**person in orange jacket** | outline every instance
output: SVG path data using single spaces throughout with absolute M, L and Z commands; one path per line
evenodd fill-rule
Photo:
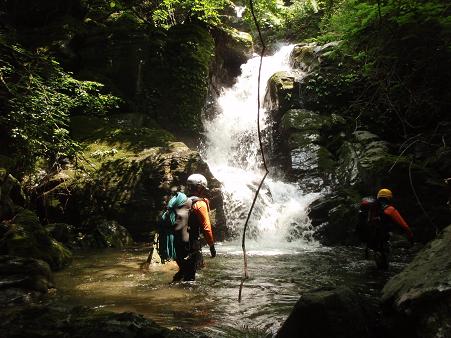
M 177 227 L 176 234 L 175 248 L 177 257 L 176 261 L 179 266 L 179 270 L 174 276 L 173 281 L 178 281 L 183 279 L 185 281 L 191 281 L 195 280 L 195 276 L 197 269 L 203 266 L 203 260 L 201 250 L 200 234 L 202 232 L 206 241 L 209 246 L 212 258 L 216 256 L 216 252 L 214 244 L 214 239 L 209 214 L 209 202 L 205 195 L 208 188 L 206 178 L 200 174 L 191 174 L 187 180 L 187 194 L 191 202 L 191 206 L 186 229 L 179 229 L 181 233 L 188 234 L 188 236 L 177 236 Z
M 360 213 L 361 221 L 365 224 L 360 228 L 364 228 L 364 236 L 367 243 L 367 248 L 371 249 L 375 251 L 375 260 L 378 268 L 387 269 L 389 260 L 390 250 L 389 242 L 390 236 L 390 232 L 397 228 L 401 228 L 405 233 L 409 241 L 413 244 L 413 234 L 409 226 L 396 208 L 391 204 L 393 196 L 391 190 L 384 188 L 378 191 L 376 200 L 366 198 L 362 200 Z

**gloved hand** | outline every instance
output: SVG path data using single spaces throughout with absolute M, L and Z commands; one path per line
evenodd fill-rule
M 216 251 L 214 245 L 211 245 L 210 248 L 211 257 L 214 258 L 216 255 Z

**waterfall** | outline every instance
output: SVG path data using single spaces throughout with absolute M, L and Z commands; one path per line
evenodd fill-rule
M 214 176 L 222 183 L 223 188 L 225 213 L 228 227 L 236 237 L 241 236 L 245 220 L 258 185 L 264 173 L 262 167 L 257 131 L 257 82 L 260 57 L 256 55 L 241 67 L 242 73 L 238 78 L 234 86 L 230 88 L 223 88 L 218 100 L 219 110 L 211 120 L 204 121 L 205 137 L 205 145 L 201 152 Z M 270 173 L 261 190 L 252 214 L 249 224 L 248 232 L 250 239 L 254 240 L 259 249 L 284 248 L 307 248 L 317 245 L 311 238 L 312 231 L 307 212 L 308 205 L 316 198 L 318 194 L 305 194 L 294 184 L 278 181 Z M 274 55 L 263 58 L 261 77 L 261 103 L 263 98 L 267 81 L 277 71 L 290 71 L 289 56 L 293 46 L 283 46 Z M 262 107 L 260 126 L 265 129 L 266 113 Z

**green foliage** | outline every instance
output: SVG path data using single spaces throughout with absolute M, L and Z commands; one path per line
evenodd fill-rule
M 226 1 L 224 0 L 163 0 L 158 2 L 158 4 L 152 14 L 152 19 L 156 26 L 168 28 L 178 23 L 182 23 L 194 19 L 208 24 L 214 26 L 220 24 L 220 18 L 219 11 L 224 8 Z
M 195 20 L 200 21 L 209 25 L 215 26 L 220 24 L 220 12 L 224 7 L 227 1 L 225 0 L 159 0 L 155 1 L 151 0 L 101 0 L 89 1 L 85 0 L 85 5 L 89 10 L 92 16 L 96 18 L 106 17 L 116 12 L 127 12 L 135 16 L 141 20 L 155 27 L 169 28 L 177 24 L 189 22 Z
M 0 117 L 0 129 L 5 132 L 0 141 L 5 144 L 4 150 L 14 154 L 17 160 L 17 173 L 22 174 L 31 169 L 37 158 L 47 159 L 51 166 L 66 157 L 73 157 L 79 149 L 78 144 L 72 140 L 68 130 L 68 125 L 71 114 L 103 115 L 118 104 L 119 99 L 111 95 L 100 93 L 102 85 L 94 82 L 76 80 L 69 74 L 63 71 L 57 62 L 42 54 L 28 52 L 21 47 L 0 42 L 1 56 L 0 60 L 1 90 L 6 93 L 3 104 L 5 108 Z
M 451 8 L 447 2 L 439 0 L 423 1 L 418 0 L 402 1 L 389 0 L 379 4 L 373 1 L 349 0 L 344 3 L 342 7 L 329 21 L 329 29 L 335 32 L 336 38 L 343 40 L 342 49 L 343 54 L 352 56 L 355 64 L 361 67 L 361 73 L 365 78 L 366 85 L 362 89 L 362 96 L 367 99 L 360 103 L 363 119 L 370 121 L 375 127 L 380 128 L 396 139 L 400 136 L 407 138 L 421 129 L 434 129 L 440 121 L 449 120 L 450 103 L 443 99 L 451 88 Z

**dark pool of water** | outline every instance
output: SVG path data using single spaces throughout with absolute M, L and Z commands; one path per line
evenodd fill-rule
M 363 249 L 345 247 L 304 249 L 297 251 L 250 251 L 249 262 L 250 279 L 244 283 L 242 302 L 238 302 L 239 285 L 243 274 L 243 259 L 236 245 L 218 245 L 216 258 L 212 259 L 204 252 L 206 267 L 198 273 L 196 282 L 170 284 L 173 275 L 177 270 L 175 263 L 151 265 L 148 271 L 139 270 L 139 264 L 147 258 L 147 247 L 136 247 L 123 250 L 108 250 L 78 254 L 69 268 L 56 274 L 57 298 L 66 302 L 119 312 L 128 311 L 137 312 L 167 327 L 181 327 L 201 330 L 209 335 L 219 337 L 250 336 L 270 336 L 274 334 L 289 314 L 293 306 L 303 292 L 320 287 L 345 285 L 357 292 L 368 297 L 376 297 L 388 278 L 401 270 L 407 259 L 402 249 L 395 249 L 396 254 L 388 272 L 377 271 L 372 261 L 365 260 Z

